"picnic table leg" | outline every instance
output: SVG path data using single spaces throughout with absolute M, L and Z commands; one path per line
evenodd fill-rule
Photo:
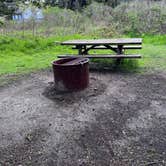
M 78 51 L 78 55 L 83 55 L 88 54 L 88 49 L 87 51 L 86 45 L 79 45 L 78 47 L 77 45 Z
M 117 50 L 117 55 L 123 54 L 123 45 L 118 45 Z M 122 59 L 121 58 L 117 58 L 116 63 L 118 66 L 120 64 Z
M 123 45 L 118 45 L 117 50 L 117 54 L 123 54 Z
M 78 50 L 78 55 L 82 55 L 82 50 L 83 46 L 81 45 L 79 45 L 77 46 Z
M 86 45 L 82 46 L 84 47 L 84 49 L 83 53 L 87 55 L 88 55 L 88 51 L 90 50 L 87 50 Z
M 79 55 L 87 55 L 89 50 L 87 50 L 86 45 L 82 45 L 78 47 L 78 51 Z

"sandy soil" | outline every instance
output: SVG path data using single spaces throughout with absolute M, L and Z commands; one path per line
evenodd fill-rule
M 164 73 L 142 74 L 113 73 L 109 72 L 105 73 L 97 72 L 90 73 L 90 87 L 83 91 L 72 93 L 60 93 L 55 90 L 51 81 L 53 80 L 51 72 L 41 72 L 20 79 L 5 87 L 0 87 L 0 165 L 5 166 L 22 166 L 26 165 L 35 166 L 113 166 L 131 166 L 143 165 L 148 166 L 157 165 L 166 165 L 166 77 Z

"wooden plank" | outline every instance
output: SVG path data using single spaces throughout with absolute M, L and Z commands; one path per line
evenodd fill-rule
M 142 46 L 140 45 L 133 46 L 129 45 L 130 46 L 124 46 L 123 49 L 142 49 Z
M 128 55 L 119 54 L 121 55 L 115 55 L 103 54 L 101 55 L 59 55 L 58 58 L 62 58 L 73 57 L 78 57 L 78 58 L 82 57 L 83 59 L 83 57 L 88 58 L 116 58 L 114 59 L 119 58 L 141 58 L 141 55 L 133 55 L 135 54 Z
M 131 46 L 133 45 L 128 45 L 127 47 L 127 45 L 122 48 L 124 49 L 142 49 L 142 46 L 141 45 Z M 94 47 L 90 49 L 109 49 L 104 46 L 97 46 L 94 48 Z M 111 46 L 112 48 L 117 49 L 117 46 Z M 78 49 L 78 48 L 74 46 L 74 47 L 71 48 L 73 49 Z M 88 46 L 87 48 L 89 48 Z
M 122 45 L 137 44 L 142 44 L 142 39 L 140 38 L 121 38 L 117 39 L 103 39 L 87 40 L 71 40 L 60 43 L 63 45 L 104 45 L 102 44 L 109 45 Z

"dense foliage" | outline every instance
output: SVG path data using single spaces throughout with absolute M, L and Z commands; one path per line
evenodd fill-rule
M 4 15 L 8 17 L 9 18 L 10 18 L 13 12 L 18 9 L 18 5 L 16 0 L 0 0 L 0 16 L 4 16 Z
M 38 35 L 42 35 L 46 36 L 55 35 L 61 33 L 64 35 L 79 33 L 85 33 L 83 34 L 92 33 L 99 33 L 104 37 L 109 37 L 113 35 L 124 34 L 135 36 L 146 34 L 166 34 L 166 0 L 157 1 L 151 0 L 133 0 L 126 2 L 121 3 L 115 7 L 108 5 L 109 1 L 106 1 L 102 3 L 100 2 L 94 2 L 84 8 L 80 11 L 76 10 L 71 10 L 66 8 L 52 7 L 48 6 L 44 8 L 47 5 L 53 6 L 56 5 L 55 1 L 45 1 L 45 3 L 40 7 L 43 7 L 42 12 L 43 16 L 42 21 L 36 21 L 33 17 L 25 22 L 15 22 L 8 20 L 3 25 L 3 19 L 0 18 L 0 33 L 5 34 L 11 33 L 13 36 L 16 32 L 16 36 L 19 34 L 31 33 L 33 36 Z M 31 5 L 34 14 L 35 14 L 34 6 Z M 26 9 L 28 4 L 23 7 Z M 121 2 L 120 0 L 116 2 L 117 3 Z M 3 0 L 0 0 L 1 4 Z M 115 1 L 110 1 L 111 2 L 115 2 Z M 18 3 L 16 6 L 20 4 Z M 32 2 L 35 3 L 35 1 Z
M 93 2 L 93 0 L 21 0 L 0 0 L 0 16 L 5 15 L 6 15 L 10 18 L 12 14 L 13 13 L 17 10 L 20 3 L 24 3 L 26 4 L 30 3 L 34 5 L 39 7 L 54 6 L 58 6 L 64 8 L 66 8 L 74 10 L 81 10 L 85 7 Z M 126 2 L 131 1 L 133 0 L 94 0 L 95 1 L 103 4 L 106 5 L 113 7 L 115 7 L 121 3 L 122 2 Z M 146 1 L 161 1 L 159 0 L 143 0 Z

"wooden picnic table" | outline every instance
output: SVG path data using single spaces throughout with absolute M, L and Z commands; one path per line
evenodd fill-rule
M 78 51 L 78 55 L 76 56 L 84 56 L 90 58 L 139 58 L 142 56 L 138 55 L 124 55 L 124 50 L 131 49 L 141 49 L 142 47 L 142 39 L 140 38 L 120 38 L 118 39 L 103 39 L 85 40 L 72 40 L 66 41 L 61 43 L 61 45 L 70 45 L 74 46 L 71 48 L 79 50 Z M 95 49 L 105 49 L 114 51 L 117 54 L 115 55 L 117 56 L 108 54 L 102 55 L 89 55 L 89 51 Z M 61 57 L 68 57 L 71 55 L 61 55 L 57 57 L 63 58 Z

